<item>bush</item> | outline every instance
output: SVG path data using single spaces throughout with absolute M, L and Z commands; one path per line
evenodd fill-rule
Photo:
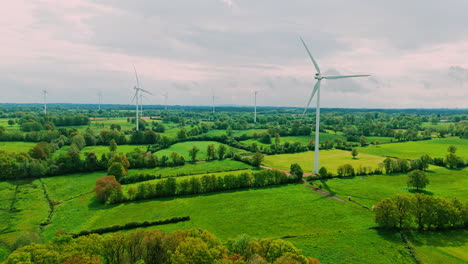
M 290 174 L 298 178 L 298 180 L 302 180 L 303 175 L 303 171 L 301 167 L 298 163 L 293 163 L 295 164 L 291 164 L 290 169 Z
M 94 189 L 97 199 L 102 203 L 106 203 L 110 196 L 111 196 L 113 192 L 116 192 L 121 191 L 121 186 L 116 180 L 114 176 L 104 176 L 96 180 L 96 184 Z

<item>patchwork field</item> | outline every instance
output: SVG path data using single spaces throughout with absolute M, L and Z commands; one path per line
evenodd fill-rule
M 350 164 L 355 168 L 362 166 L 368 166 L 376 168 L 380 162 L 382 162 L 384 158 L 379 156 L 360 153 L 355 160 L 353 159 L 350 151 L 336 150 L 320 150 L 320 166 L 325 166 L 330 172 L 335 172 L 338 167 L 345 164 Z M 265 156 L 263 164 L 269 167 L 285 170 L 289 170 L 291 163 L 298 163 L 306 173 L 313 170 L 314 162 L 314 151 L 308 151 L 308 152 L 289 154 L 269 155 Z
M 197 156 L 197 160 L 203 160 L 207 158 L 207 148 L 209 144 L 214 144 L 217 150 L 221 144 L 217 142 L 211 141 L 189 141 L 187 142 L 177 143 L 173 145 L 166 149 L 161 150 L 154 153 L 159 157 L 165 155 L 169 157 L 171 153 L 176 152 L 184 157 L 186 161 L 190 161 L 191 159 L 189 154 L 189 150 L 193 148 L 193 146 L 197 146 L 199 150 Z M 235 154 L 239 154 L 243 155 L 250 154 L 250 153 L 244 150 L 233 148 L 226 145 L 226 155 L 229 150 L 233 150 Z
M 351 195 L 353 200 L 359 203 L 370 207 L 382 199 L 398 193 L 408 193 L 413 190 L 407 187 L 408 174 L 397 174 L 387 175 L 382 175 L 360 176 L 349 178 L 336 178 L 318 181 L 314 181 L 313 185 L 321 188 L 332 194 L 344 199 Z M 468 186 L 468 168 L 461 170 L 451 170 L 435 166 L 431 166 L 430 170 L 426 173 L 430 182 L 425 190 L 425 193 L 450 199 L 457 198 L 463 201 L 468 201 L 468 191 L 465 186 Z
M 457 147 L 457 155 L 468 159 L 468 140 L 455 137 L 446 138 L 426 140 L 422 141 L 406 142 L 399 143 L 378 145 L 363 147 L 359 147 L 358 150 L 360 152 L 374 155 L 395 157 L 413 159 L 418 158 L 423 155 L 427 154 L 432 157 L 445 157 L 445 155 L 449 146 L 453 146 Z
M 27 152 L 33 147 L 38 143 L 30 142 L 10 142 L 12 141 L 4 142 L 0 141 L 0 150 L 3 150 L 13 152 Z

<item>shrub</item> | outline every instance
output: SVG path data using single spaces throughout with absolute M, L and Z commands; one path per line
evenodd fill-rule
M 105 203 L 112 194 L 114 192 L 122 191 L 121 190 L 121 186 L 116 180 L 114 176 L 104 176 L 96 180 L 96 184 L 94 190 L 97 198 L 101 203 Z

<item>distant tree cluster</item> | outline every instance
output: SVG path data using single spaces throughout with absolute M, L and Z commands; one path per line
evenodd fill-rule
M 191 263 L 196 264 L 213 263 L 218 264 L 239 263 L 312 264 L 321 264 L 317 259 L 304 257 L 294 245 L 287 241 L 279 239 L 253 239 L 245 235 L 230 241 L 225 245 L 221 240 L 211 233 L 200 230 L 179 230 L 171 233 L 167 233 L 160 230 L 139 230 L 127 233 L 117 233 L 105 236 L 95 234 L 83 236 L 74 239 L 69 235 L 60 235 L 48 244 L 33 244 L 19 248 L 9 255 L 6 261 L 7 264 L 20 263 L 86 263 L 92 264 L 155 263 L 182 264 Z
M 424 194 L 416 193 L 418 194 L 400 194 L 384 199 L 372 207 L 375 214 L 375 221 L 381 228 L 396 229 L 406 229 L 417 228 L 420 230 L 438 230 L 454 228 L 464 228 L 468 227 L 468 203 L 463 204 L 457 199 L 449 200 Z

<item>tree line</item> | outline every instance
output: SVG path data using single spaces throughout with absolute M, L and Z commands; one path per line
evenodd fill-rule
M 207 175 L 200 177 L 193 177 L 177 180 L 173 177 L 165 178 L 160 180 L 155 183 L 141 183 L 135 186 L 130 186 L 125 194 L 121 186 L 117 181 L 114 176 L 110 175 L 99 178 L 94 189 L 97 199 L 102 203 L 112 204 L 131 201 L 156 198 L 190 195 L 224 191 L 246 188 L 253 188 L 292 183 L 296 183 L 301 181 L 301 177 L 293 176 L 288 176 L 284 173 L 274 170 L 263 170 L 253 173 L 244 173 L 237 175 L 227 175 L 223 176 Z
M 375 221 L 381 228 L 390 229 L 412 229 L 416 228 L 420 230 L 440 230 L 458 228 L 464 228 L 468 227 L 468 203 L 463 203 L 456 199 L 450 200 L 420 193 L 415 194 L 400 194 L 384 199 L 373 206 L 372 210 L 375 214 Z
M 119 233 L 103 236 L 94 234 L 73 238 L 69 235 L 63 234 L 59 235 L 48 244 L 32 244 L 17 249 L 8 256 L 5 264 L 22 263 L 79 263 L 102 264 L 142 263 L 183 264 L 189 263 L 198 264 L 212 263 L 217 264 L 247 263 L 304 264 L 320 264 L 317 259 L 305 257 L 294 245 L 287 241 L 279 239 L 254 239 L 244 235 L 229 241 L 225 244 L 214 235 L 206 231 L 199 229 L 197 230 L 179 230 L 169 233 L 159 230 L 138 230 L 127 233 Z

